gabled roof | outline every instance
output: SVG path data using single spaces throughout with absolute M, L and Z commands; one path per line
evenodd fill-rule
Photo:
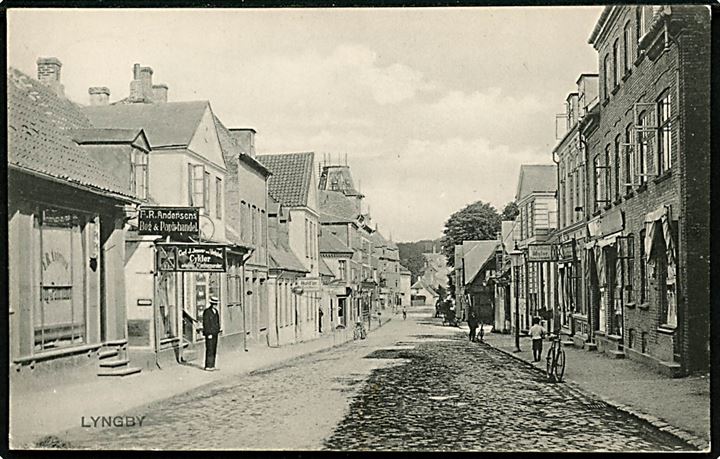
M 169 147 L 185 147 L 189 145 L 201 121 L 204 114 L 209 107 L 209 101 L 190 101 L 188 102 L 173 102 L 153 104 L 137 104 L 96 106 L 84 107 L 83 111 L 95 127 L 104 128 L 140 128 L 144 129 L 152 148 Z
M 231 133 L 224 125 L 217 116 L 213 115 L 220 145 L 226 162 L 235 158 L 236 157 L 265 176 L 267 177 L 272 174 L 265 166 L 254 158 L 242 151 L 242 150 L 238 145 Z
M 270 239 L 268 244 L 269 266 L 272 269 L 278 269 L 303 273 L 310 272 L 308 271 L 289 247 L 282 243 L 276 243 Z
M 436 290 L 432 287 L 427 284 L 422 278 L 419 278 L 411 287 L 411 289 L 425 289 L 430 292 L 433 296 L 438 296 L 438 294 Z
M 516 195 L 516 200 L 519 201 L 526 196 L 536 192 L 555 192 L 557 189 L 557 182 L 556 167 L 554 164 L 550 165 L 531 165 L 523 164 L 521 166 Z
M 90 153 L 73 141 L 71 134 L 72 130 L 92 128 L 90 120 L 85 116 L 79 106 L 64 98 L 59 97 L 55 92 L 40 82 L 13 68 L 7 70 L 8 138 L 8 167 L 38 176 L 74 184 L 90 191 L 112 196 L 127 202 L 136 202 L 128 186 L 121 184 L 110 170 L 92 157 Z
M 290 207 L 307 206 L 314 164 L 314 153 L 310 152 L 302 153 L 288 153 L 257 155 L 257 159 L 274 174 L 268 179 L 268 191 L 270 195 L 279 201 L 282 205 Z
M 347 254 L 351 255 L 355 252 L 349 247 L 341 240 L 339 238 L 328 231 L 322 231 L 319 240 L 319 253 Z
M 463 260 L 464 260 L 465 280 L 465 285 L 468 285 L 472 283 L 485 266 L 487 262 L 494 258 L 495 251 L 499 243 L 497 240 L 484 240 L 480 241 L 464 241 L 474 243 L 467 246 L 471 249 L 464 253 Z

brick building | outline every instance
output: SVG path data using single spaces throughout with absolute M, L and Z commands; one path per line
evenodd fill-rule
M 643 361 L 666 373 L 676 375 L 707 368 L 709 347 L 708 335 L 709 287 L 709 113 L 709 9 L 698 6 L 613 6 L 605 8 L 588 41 L 598 50 L 600 87 L 599 104 L 583 120 L 580 127 L 586 147 L 586 208 L 589 215 L 588 230 L 586 283 L 590 333 L 599 350 Z

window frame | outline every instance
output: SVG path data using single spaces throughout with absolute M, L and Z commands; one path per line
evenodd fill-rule
M 216 191 L 215 189 L 216 205 L 216 217 L 219 221 L 224 216 L 222 211 L 224 190 L 223 189 L 223 181 L 221 177 L 215 176 L 215 183 Z
M 657 118 L 658 122 L 657 131 L 658 146 L 657 151 L 657 176 L 662 175 L 672 169 L 672 155 L 673 151 L 672 140 L 672 102 L 670 89 L 665 89 L 657 99 Z

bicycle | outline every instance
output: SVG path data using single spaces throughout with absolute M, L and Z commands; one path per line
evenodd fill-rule
M 353 339 L 355 340 L 362 339 L 362 340 L 366 339 L 366 335 L 367 335 L 364 325 L 361 321 L 358 321 L 355 326 L 353 330 Z
M 555 382 L 561 382 L 564 375 L 565 367 L 565 352 L 560 341 L 560 337 L 557 335 L 550 335 L 550 339 L 552 343 L 548 351 L 546 359 L 547 364 L 546 368 L 546 372 L 549 380 Z

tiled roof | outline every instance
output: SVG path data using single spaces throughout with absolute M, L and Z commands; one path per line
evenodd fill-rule
M 303 153 L 289 153 L 257 155 L 257 159 L 273 173 L 268 182 L 268 190 L 270 195 L 279 201 L 282 205 L 290 207 L 304 206 L 308 205 L 308 197 L 314 165 L 314 153 L 310 152 Z
M 557 177 L 555 165 L 529 165 L 525 164 L 521 166 L 516 195 L 516 200 L 520 200 L 524 197 L 534 192 L 555 192 L 557 189 Z
M 319 253 L 346 253 L 351 255 L 355 252 L 343 242 L 339 238 L 328 231 L 323 231 L 319 239 Z
M 208 101 L 191 101 L 189 102 L 173 102 L 153 104 L 137 104 L 96 106 L 84 107 L 83 111 L 95 127 L 104 128 L 143 128 L 152 148 L 175 146 L 187 146 L 195 133 L 205 112 L 209 106 Z
M 269 267 L 273 269 L 281 269 L 285 270 L 305 273 L 309 272 L 299 260 L 289 247 L 281 243 L 276 244 L 273 240 L 269 240 L 268 248 L 269 260 Z
M 319 220 L 321 224 L 342 223 L 356 223 L 357 221 L 351 218 L 339 216 L 331 214 L 326 213 L 321 211 L 319 214 Z
M 318 197 L 320 212 L 330 215 L 343 218 L 349 221 L 357 221 L 359 214 L 355 205 L 352 200 L 339 191 L 332 191 L 320 190 Z
M 90 122 L 77 105 L 66 99 L 57 96 L 55 92 L 43 84 L 14 68 L 7 70 L 8 122 L 8 166 L 32 173 L 74 183 L 90 190 L 112 195 L 126 200 L 135 201 L 128 187 L 119 183 L 112 173 L 71 139 L 71 130 L 91 128 Z
M 138 128 L 131 129 L 111 128 L 87 128 L 75 130 L 71 133 L 74 141 L 79 144 L 91 143 L 95 144 L 100 143 L 132 143 L 143 133 L 142 129 Z
M 217 116 L 213 115 L 221 148 L 226 161 L 230 158 L 237 156 L 241 160 L 255 169 L 266 175 L 270 175 L 270 171 L 261 163 L 249 155 L 243 152 L 237 144 L 231 133 L 224 125 Z

